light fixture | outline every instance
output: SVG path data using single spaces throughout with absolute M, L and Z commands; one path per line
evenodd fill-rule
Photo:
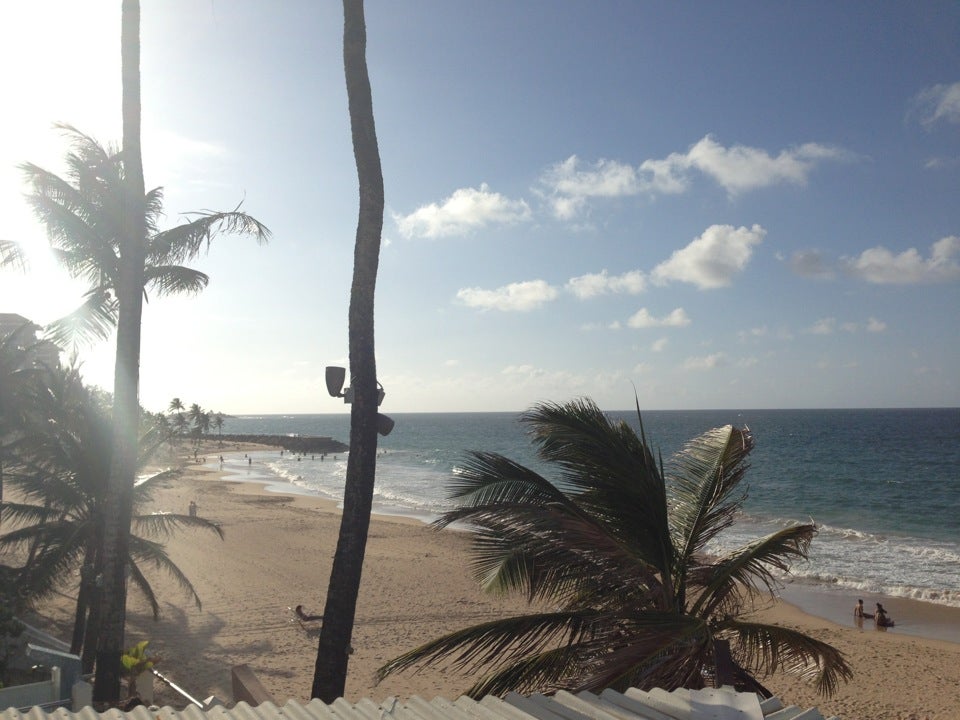
M 325 379 L 328 392 L 331 397 L 343 397 L 345 405 L 353 402 L 354 394 L 351 387 L 343 388 L 347 372 L 345 368 L 336 366 L 327 366 L 325 370 Z M 377 413 L 377 430 L 380 435 L 385 436 L 389 435 L 396 423 L 387 415 Z M 382 385 L 377 381 L 378 390 L 377 407 L 382 403 L 385 396 L 385 391 Z

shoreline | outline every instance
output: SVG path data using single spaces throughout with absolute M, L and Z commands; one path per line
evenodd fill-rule
M 808 582 L 800 578 L 788 580 L 779 594 L 780 600 L 813 617 L 828 620 L 840 626 L 854 629 L 904 634 L 935 640 L 943 640 L 960 645 L 960 607 L 877 593 L 868 594 L 852 589 Z M 260 467 L 252 468 L 253 477 L 245 476 L 243 467 L 222 468 L 214 461 L 202 466 L 210 470 L 224 473 L 225 477 L 235 481 L 261 484 L 268 493 L 296 495 L 332 503 L 335 513 L 340 511 L 339 501 L 322 495 L 313 490 L 301 487 Z M 872 610 L 874 603 L 881 602 L 896 622 L 894 627 L 877 629 L 869 619 L 857 627 L 853 615 L 853 607 L 858 597 L 863 597 L 868 611 Z M 427 526 L 436 517 L 399 508 L 386 508 L 375 504 L 371 515 L 376 517 L 409 519 Z

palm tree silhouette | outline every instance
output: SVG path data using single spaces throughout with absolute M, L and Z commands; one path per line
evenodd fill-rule
M 387 663 L 379 672 L 380 677 L 414 665 L 448 660 L 472 673 L 490 670 L 467 691 L 472 696 L 532 691 L 702 687 L 717 674 L 718 644 L 729 641 L 738 687 L 764 692 L 754 676 L 780 668 L 813 679 L 821 692 L 830 693 L 852 674 L 841 653 L 831 646 L 788 628 L 754 622 L 744 616 L 754 595 L 775 592 L 778 572 L 788 570 L 790 561 L 804 558 L 817 528 L 811 524 L 793 525 L 731 552 L 709 544 L 734 522 L 746 496 L 739 487 L 753 443 L 750 433 L 730 426 L 714 429 L 689 442 L 665 467 L 655 461 L 642 430 L 639 436 L 627 423 L 610 421 L 590 399 L 559 405 L 542 403 L 523 415 L 542 462 L 559 470 L 555 482 L 499 454 L 474 451 L 452 483 L 452 496 L 463 504 L 437 521 L 438 528 L 461 522 L 473 529 L 473 571 L 486 590 L 520 592 L 545 607 L 543 611 L 482 624 L 443 636 Z
M 56 125 L 69 140 L 71 149 L 66 158 L 68 170 L 64 178 L 31 163 L 20 165 L 31 191 L 26 198 L 39 221 L 44 225 L 56 256 L 72 276 L 86 280 L 89 285 L 83 304 L 67 317 L 52 323 L 47 334 L 56 342 L 68 345 L 93 338 L 105 338 L 117 323 L 119 308 L 118 297 L 123 251 L 122 209 L 128 193 L 125 187 L 125 166 L 121 152 L 101 146 L 97 141 L 68 125 Z M 261 244 L 269 238 L 269 230 L 253 217 L 237 210 L 225 212 L 202 211 L 188 214 L 190 221 L 162 231 L 158 224 L 163 214 L 163 189 L 156 188 L 146 193 L 143 199 L 145 230 L 145 262 L 141 293 L 159 295 L 200 292 L 209 283 L 209 276 L 180 264 L 195 258 L 220 233 L 253 235 Z
M 83 652 L 85 672 L 91 671 L 99 626 L 98 576 L 102 571 L 102 541 L 111 457 L 111 427 L 109 411 L 89 389 L 83 386 L 76 368 L 45 370 L 44 391 L 35 396 L 36 407 L 31 417 L 22 423 L 18 441 L 12 447 L 13 462 L 8 471 L 10 484 L 18 489 L 22 501 L 2 503 L 14 528 L 0 537 L 0 548 L 27 548 L 26 561 L 18 573 L 20 582 L 34 602 L 68 584 L 76 571 L 80 574 L 71 653 Z M 166 471 L 138 484 L 133 490 L 134 516 L 126 564 L 132 584 L 148 601 L 156 618 L 161 607 L 143 569 L 147 566 L 170 574 L 199 606 L 200 600 L 189 580 L 168 556 L 161 542 L 156 541 L 179 528 L 193 527 L 224 536 L 219 526 L 201 517 L 168 513 L 156 514 L 139 512 L 150 500 L 154 486 L 177 471 Z M 143 466 L 166 439 L 166 433 L 156 427 L 141 437 L 139 465 Z

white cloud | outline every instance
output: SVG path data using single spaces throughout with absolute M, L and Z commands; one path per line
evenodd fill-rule
M 731 195 L 787 182 L 803 185 L 818 162 L 842 159 L 851 156 L 847 151 L 816 143 L 808 143 L 781 151 L 775 157 L 762 149 L 739 145 L 726 148 L 707 135 L 695 144 L 685 153 L 673 153 L 663 160 L 648 160 L 641 164 L 641 169 L 649 172 L 653 177 L 645 186 L 663 192 L 680 192 L 688 186 L 688 171 L 696 170 L 710 177 Z
M 960 81 L 950 84 L 938 84 L 922 90 L 914 99 L 914 107 L 919 116 L 920 123 L 927 129 L 940 122 L 960 124 Z
M 485 182 L 478 188 L 462 188 L 457 190 L 441 204 L 433 203 L 423 206 L 406 216 L 394 214 L 394 220 L 401 235 L 407 238 L 417 237 L 434 238 L 465 234 L 490 224 L 499 223 L 509 224 L 529 220 L 531 216 L 530 208 L 524 200 L 511 200 L 498 193 L 491 191 Z
M 651 348 L 652 352 L 661 352 L 665 349 L 669 342 L 668 338 L 660 338 L 652 343 Z
M 545 196 L 554 216 L 561 220 L 572 220 L 582 212 L 590 199 L 632 196 L 645 192 L 655 194 L 677 194 L 685 192 L 690 186 L 692 173 L 699 172 L 713 179 L 732 196 L 747 191 L 783 183 L 805 184 L 814 167 L 822 161 L 844 159 L 852 156 L 847 151 L 817 143 L 808 143 L 780 151 L 775 157 L 762 149 L 739 145 L 726 148 L 715 141 L 710 135 L 706 135 L 684 153 L 675 152 L 662 159 L 652 158 L 644 160 L 638 167 L 617 160 L 601 159 L 591 165 L 583 163 L 575 154 L 551 166 L 540 176 L 539 184 L 544 189 L 535 191 Z
M 630 271 L 617 276 L 610 276 L 605 268 L 599 273 L 592 273 L 572 278 L 566 284 L 567 289 L 580 299 L 588 299 L 596 296 L 615 293 L 639 294 L 645 289 L 646 283 L 644 274 L 638 270 Z
M 560 220 L 570 220 L 579 213 L 588 199 L 598 197 L 616 197 L 634 195 L 640 191 L 640 184 L 636 171 L 631 165 L 612 160 L 602 159 L 584 169 L 576 155 L 572 156 L 548 168 L 539 180 L 547 189 L 549 199 L 554 215 Z
M 887 329 L 887 324 L 884 322 L 872 317 L 871 316 L 868 320 L 866 328 L 868 332 L 878 333 L 883 332 Z
M 836 318 L 830 317 L 826 318 L 823 318 L 815 322 L 806 332 L 818 335 L 828 335 L 832 334 L 836 331 L 837 325 Z
M 542 280 L 533 280 L 510 284 L 494 290 L 486 290 L 479 288 L 466 288 L 458 291 L 457 298 L 467 306 L 484 310 L 496 309 L 506 312 L 524 312 L 533 310 L 555 299 L 558 295 L 558 290 Z
M 719 352 L 704 356 L 687 358 L 684 363 L 684 368 L 690 370 L 708 370 L 723 366 L 727 364 L 727 358 L 723 353 Z
M 948 236 L 939 240 L 932 245 L 930 257 L 925 259 L 914 247 L 896 255 L 882 246 L 866 250 L 857 257 L 845 260 L 845 267 L 853 275 L 869 282 L 877 284 L 923 284 L 952 281 L 960 277 L 960 236 Z
M 681 308 L 676 308 L 667 315 L 661 318 L 655 318 L 646 308 L 642 308 L 628 319 L 627 324 L 630 328 L 641 329 L 656 327 L 683 327 L 688 325 L 692 322 L 686 312 Z
M 655 267 L 651 274 L 655 282 L 662 284 L 674 280 L 692 283 L 702 290 L 729 286 L 734 275 L 743 270 L 752 255 L 753 247 L 761 243 L 767 231 L 758 225 L 736 228 L 729 225 L 713 225 L 706 229 L 701 236 L 695 239 L 683 249 L 674 252 L 669 259 Z

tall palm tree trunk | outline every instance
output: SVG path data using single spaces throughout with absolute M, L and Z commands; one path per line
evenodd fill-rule
M 344 64 L 354 151 L 359 183 L 359 211 L 349 314 L 349 347 L 351 380 L 354 396 L 351 412 L 350 446 L 340 531 L 329 582 L 311 695 L 328 703 L 344 695 L 351 638 L 369 525 L 375 477 L 377 436 L 376 422 L 378 405 L 374 337 L 374 300 L 384 209 L 384 188 L 373 114 L 372 99 L 365 55 L 366 37 L 363 0 L 344 0 Z
M 141 114 L 140 91 L 140 0 L 123 0 L 121 41 L 123 138 L 122 145 L 126 195 L 122 207 L 122 239 L 117 297 L 119 309 L 114 387 L 113 447 L 104 531 L 103 564 L 103 596 L 93 699 L 98 702 L 116 702 L 120 699 L 121 657 L 123 648 L 126 604 L 126 574 L 125 559 L 128 553 L 133 488 L 137 464 L 137 440 L 139 420 L 138 395 L 145 246 L 144 185 L 140 139 Z

